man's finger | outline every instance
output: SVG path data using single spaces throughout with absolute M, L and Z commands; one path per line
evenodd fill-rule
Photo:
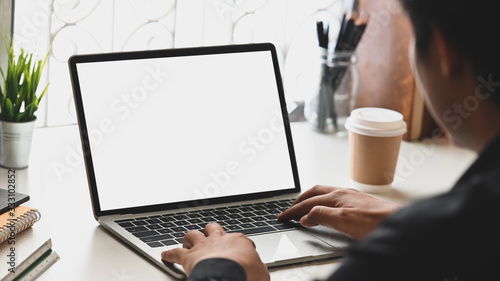
M 200 231 L 194 230 L 192 230 L 187 232 L 183 239 L 183 247 L 189 249 L 193 247 L 196 244 L 204 239 L 206 239 L 204 235 Z
M 313 207 L 318 206 L 329 206 L 331 198 L 328 194 L 322 194 L 307 199 L 292 206 L 288 209 L 277 215 L 277 219 L 283 221 L 289 220 L 295 218 L 299 218 L 303 216 L 308 213 Z
M 225 232 L 222 227 L 217 223 L 210 223 L 205 226 L 205 236 L 214 235 L 220 235 L 224 233 L 226 233 Z
M 292 206 L 305 200 L 316 196 L 325 194 L 333 191 L 339 188 L 334 187 L 319 185 L 317 185 L 309 189 L 297 197 L 297 198 L 292 205 Z
M 162 260 L 172 263 L 176 263 L 181 264 L 181 262 L 183 258 L 189 251 L 188 249 L 182 248 L 178 248 L 174 249 L 162 252 Z
M 326 226 L 341 231 L 343 230 L 338 228 L 342 225 L 339 220 L 342 220 L 342 214 L 345 210 L 341 208 L 336 208 L 321 206 L 317 206 L 312 208 L 310 212 L 306 215 L 302 217 L 300 221 L 303 226 L 310 227 L 321 225 Z

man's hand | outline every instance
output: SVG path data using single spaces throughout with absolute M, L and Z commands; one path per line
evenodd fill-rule
M 362 239 L 373 231 L 380 222 L 394 213 L 400 206 L 380 200 L 357 190 L 324 186 L 314 186 L 314 187 L 300 195 L 290 208 L 278 215 L 278 220 L 285 221 L 294 218 L 301 218 L 300 222 L 303 226 L 310 227 L 318 225 L 328 226 L 337 230 L 356 240 Z
M 219 224 L 215 223 L 206 224 L 205 231 L 205 235 L 198 231 L 193 230 L 188 232 L 183 239 L 183 248 L 177 248 L 162 253 L 162 259 L 168 262 L 181 264 L 185 270 L 188 276 L 196 264 L 202 260 L 210 258 L 224 258 L 232 260 L 240 264 L 244 269 L 246 273 L 248 281 L 270 280 L 269 274 L 266 265 L 262 263 L 255 249 L 255 243 L 240 233 L 235 233 L 227 234 Z

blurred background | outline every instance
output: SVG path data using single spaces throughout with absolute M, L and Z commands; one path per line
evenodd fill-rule
M 68 58 L 73 54 L 96 53 L 134 50 L 157 49 L 245 43 L 272 42 L 277 48 L 288 103 L 293 110 L 296 103 L 300 104 L 311 87 L 317 87 L 318 55 L 318 44 L 316 36 L 316 20 L 324 20 L 338 25 L 342 12 L 342 0 L 320 0 L 298 1 L 276 0 L 199 0 L 189 1 L 183 0 L 85 0 L 30 0 L 24 1 L 2 0 L 2 6 L 13 3 L 13 23 L 14 43 L 16 48 L 20 47 L 36 51 L 42 58 L 51 45 L 51 50 L 48 65 L 44 71 L 44 79 L 50 82 L 49 91 L 38 112 L 37 127 L 76 124 L 76 119 L 67 64 Z
M 72 54 L 80 54 L 217 45 L 270 42 L 276 45 L 291 121 L 304 121 L 302 106 L 309 96 L 318 92 L 320 72 L 320 59 L 316 26 L 317 20 L 329 24 L 329 41 L 336 41 L 344 13 L 354 9 L 369 16 L 368 26 L 357 49 L 357 66 L 360 81 L 357 107 L 375 106 L 392 109 L 402 113 L 409 129 L 403 139 L 412 141 L 429 136 L 436 126 L 430 117 L 416 85 L 408 60 L 408 48 L 412 32 L 409 21 L 398 0 L 247 0 L 142 0 L 0 0 L 0 32 L 4 38 L 12 32 L 16 51 L 22 47 L 43 57 L 51 47 L 48 64 L 44 71 L 41 84 L 50 83 L 49 90 L 37 113 L 37 127 L 49 127 L 76 124 L 67 60 Z M 0 64 L 6 60 L 0 56 Z

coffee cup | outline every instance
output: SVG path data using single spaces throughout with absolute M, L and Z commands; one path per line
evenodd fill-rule
M 345 126 L 349 133 L 349 153 L 350 169 L 351 187 L 365 192 L 376 193 L 386 192 L 391 189 L 402 139 L 407 130 L 402 114 L 392 110 L 382 108 L 368 107 L 353 110 L 347 120 Z

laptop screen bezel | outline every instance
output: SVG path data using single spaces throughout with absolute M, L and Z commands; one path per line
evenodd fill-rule
M 283 86 L 275 46 L 270 43 L 259 43 L 257 44 L 250 44 L 228 45 L 201 47 L 170 49 L 142 51 L 121 52 L 79 55 L 73 55 L 68 61 L 81 141 L 88 182 L 94 215 L 96 219 L 102 216 L 124 214 L 130 214 L 154 212 L 204 206 L 265 198 L 287 194 L 300 192 L 300 185 L 295 154 Z M 270 51 L 272 60 L 285 132 L 294 184 L 294 188 L 246 194 L 186 201 L 108 210 L 101 210 L 88 131 L 77 69 L 77 64 L 130 60 L 159 58 L 233 53 L 246 52 L 259 52 L 261 51 Z

